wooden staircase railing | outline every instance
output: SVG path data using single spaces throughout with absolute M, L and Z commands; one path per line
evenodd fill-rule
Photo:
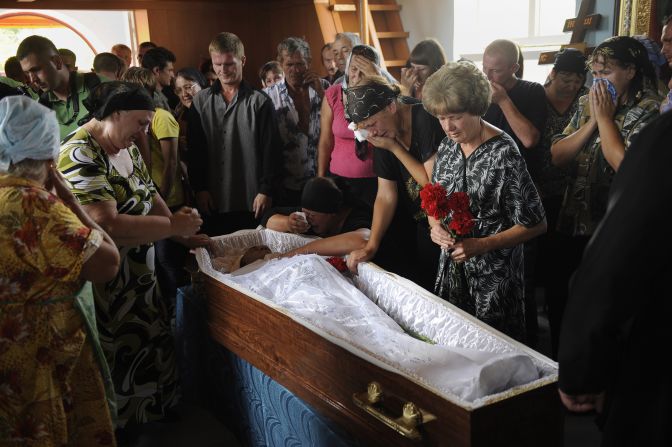
M 400 69 L 405 65 L 409 55 L 409 49 L 407 40 L 409 33 L 404 30 L 400 15 L 401 6 L 394 0 L 314 0 L 316 9 L 325 41 L 333 41 L 335 34 L 341 32 L 353 32 L 359 34 L 363 41 L 376 48 L 381 54 L 384 66 L 395 78 L 400 79 Z M 364 6 L 366 14 L 362 17 L 360 13 L 360 5 Z M 368 33 L 364 36 L 361 31 L 368 27 Z

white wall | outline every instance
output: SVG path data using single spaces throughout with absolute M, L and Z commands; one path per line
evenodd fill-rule
M 586 31 L 585 41 L 589 47 L 593 47 L 615 34 L 614 25 L 615 0 L 597 0 L 594 13 L 602 14 L 600 25 L 598 29 Z M 577 14 L 582 0 L 577 0 L 577 7 L 576 5 Z
M 421 40 L 428 37 L 436 37 L 444 46 L 448 60 L 454 60 L 453 48 L 453 13 L 454 5 L 453 0 L 398 0 L 398 4 L 402 5 L 401 15 L 404 27 L 410 34 L 408 41 L 411 49 Z M 587 32 L 586 39 L 588 46 L 595 46 L 613 34 L 613 28 L 615 0 L 596 0 L 595 13 L 603 14 L 599 29 Z M 577 0 L 577 12 L 582 0 Z
M 397 0 L 402 7 L 401 12 L 401 17 L 403 25 L 406 31 L 410 32 L 408 43 L 411 50 L 420 41 L 430 37 L 436 38 L 444 47 L 448 61 L 454 60 L 452 47 L 453 39 L 453 0 Z

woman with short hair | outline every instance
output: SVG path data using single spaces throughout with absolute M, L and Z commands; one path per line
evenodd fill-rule
M 474 228 L 468 236 L 456 239 L 439 222 L 431 221 L 431 239 L 442 248 L 435 288 L 435 293 L 497 329 L 516 339 L 523 340 L 525 333 L 523 253 L 523 243 L 545 232 L 546 228 L 545 214 L 537 191 L 526 168 L 525 162 L 511 137 L 482 119 L 490 104 L 491 90 L 487 77 L 471 63 L 447 63 L 428 79 L 423 90 L 423 103 L 426 109 L 439 119 L 446 136 L 438 150 L 432 176 L 432 182 L 440 183 L 448 193 L 463 192 L 469 195 L 469 208 L 474 217 Z

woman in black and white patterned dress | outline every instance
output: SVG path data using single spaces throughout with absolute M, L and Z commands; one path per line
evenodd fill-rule
M 447 136 L 438 148 L 431 182 L 441 183 L 448 192 L 466 192 L 470 199 L 470 209 L 476 220 L 471 234 L 456 241 L 438 222 L 432 222 L 431 238 L 443 248 L 435 287 L 436 294 L 459 306 L 486 323 L 514 338 L 523 339 L 525 332 L 523 262 L 523 242 L 546 232 L 545 213 L 538 193 L 526 168 L 525 162 L 516 144 L 508 134 L 480 119 L 489 106 L 491 95 L 490 85 L 485 75 L 470 62 L 447 63 L 428 79 L 423 90 L 423 103 L 426 109 L 438 118 Z

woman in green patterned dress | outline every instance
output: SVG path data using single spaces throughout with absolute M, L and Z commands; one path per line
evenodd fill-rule
M 174 347 L 170 324 L 172 313 L 171 304 L 162 299 L 156 285 L 153 241 L 172 238 L 190 246 L 204 245 L 209 241 L 206 235 L 194 236 L 202 222 L 195 209 L 183 208 L 172 215 L 158 194 L 134 141 L 139 132 L 146 132 L 155 108 L 151 97 L 142 89 L 131 84 L 116 81 L 102 84 L 92 92 L 86 105 L 93 119 L 66 138 L 61 148 L 58 168 L 71 183 L 73 193 L 93 219 L 112 236 L 121 253 L 121 267 L 117 276 L 112 281 L 93 285 L 100 339 L 112 373 L 119 413 L 118 428 L 126 428 L 125 433 L 134 432 L 139 424 L 164 417 L 168 409 L 176 403 L 178 395 Z

